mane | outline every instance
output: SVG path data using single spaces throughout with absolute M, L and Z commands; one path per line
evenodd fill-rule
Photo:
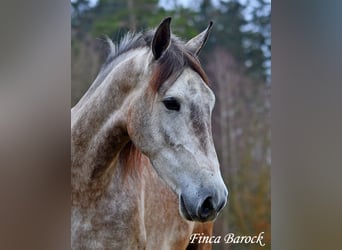
M 123 174 L 124 180 L 126 179 L 128 175 L 138 177 L 140 175 L 142 168 L 143 159 L 148 159 L 148 158 L 144 156 L 140 150 L 136 147 L 132 141 L 129 141 L 124 147 L 120 153 L 119 159 L 123 165 L 124 166 L 124 170 Z
M 185 47 L 185 43 L 179 38 L 173 34 L 171 34 L 171 43 L 168 49 L 157 61 L 157 66 L 153 71 L 150 83 L 153 90 L 157 92 L 166 80 L 173 76 L 174 80 L 176 80 L 177 76 L 181 73 L 182 69 L 188 66 L 189 67 L 199 74 L 206 84 L 209 84 L 209 80 L 201 66 L 198 58 L 192 55 Z M 152 40 L 155 32 L 154 30 L 150 30 L 144 33 L 140 32 L 138 33 L 129 32 L 121 39 L 119 43 L 115 43 L 109 38 L 106 39 L 108 45 L 109 51 L 108 55 L 95 80 L 87 92 L 87 95 L 94 92 L 120 60 L 120 56 L 135 49 L 146 47 L 151 47 Z M 169 81 L 170 85 L 175 81 Z
M 147 46 L 144 36 L 141 32 L 139 33 L 128 32 L 118 43 L 114 43 L 109 37 L 106 37 L 106 41 L 107 45 L 109 51 L 107 57 L 94 81 L 88 90 L 86 95 L 93 93 L 101 84 L 110 72 L 115 66 L 119 62 L 118 58 L 123 54 L 131 50 L 141 47 Z

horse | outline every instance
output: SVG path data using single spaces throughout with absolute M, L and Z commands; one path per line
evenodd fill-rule
M 209 80 L 199 62 L 198 55 L 207 39 L 212 23 L 202 32 L 186 43 L 172 33 L 170 28 L 171 16 L 163 20 L 156 29 L 138 33 L 127 33 L 117 45 L 108 38 L 110 52 L 94 82 L 80 100 L 71 110 L 71 249 L 197 249 L 211 249 L 211 244 L 188 244 L 193 232 L 208 236 L 212 235 L 213 222 L 227 201 L 228 192 L 221 175 L 220 168 L 212 137 L 211 116 L 215 101 L 215 97 L 209 86 Z

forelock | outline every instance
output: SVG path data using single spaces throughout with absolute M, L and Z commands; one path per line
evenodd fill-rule
M 169 47 L 158 60 L 154 67 L 150 83 L 150 85 L 154 93 L 158 92 L 165 83 L 169 84 L 162 89 L 167 89 L 172 86 L 172 85 L 185 68 L 188 67 L 195 71 L 202 78 L 205 83 L 209 85 L 209 81 L 197 57 L 196 57 L 186 50 L 185 44 L 177 37 L 173 35 L 172 38 L 171 43 Z

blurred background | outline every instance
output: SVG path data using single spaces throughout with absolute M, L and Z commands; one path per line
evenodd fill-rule
M 215 222 L 214 235 L 224 235 L 231 232 L 237 235 L 256 235 L 264 231 L 265 250 L 271 248 L 271 212 L 270 174 L 271 158 L 270 135 L 271 41 L 271 0 L 201 0 L 195 1 L 179 0 L 72 0 L 71 35 L 71 106 L 75 105 L 94 80 L 106 56 L 105 34 L 117 42 L 128 30 L 135 31 L 146 30 L 157 26 L 163 18 L 169 16 L 173 17 L 171 26 L 173 33 L 185 40 L 192 38 L 206 27 L 211 19 L 215 23 L 206 45 L 199 56 L 202 64 L 211 81 L 211 86 L 217 98 L 212 120 L 214 141 L 221 165 L 221 171 L 229 191 L 228 204 Z M 216 244 L 213 249 L 260 249 L 260 245 L 236 244 Z

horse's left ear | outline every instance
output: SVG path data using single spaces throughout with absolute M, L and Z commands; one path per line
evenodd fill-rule
M 207 40 L 211 29 L 213 24 L 213 20 L 212 22 L 211 20 L 207 28 L 202 32 L 187 42 L 185 46 L 188 51 L 194 55 L 197 56 L 202 48 L 205 44 Z
M 152 51 L 155 59 L 158 60 L 165 51 L 166 51 L 170 44 L 171 36 L 171 32 L 170 27 L 171 17 L 168 17 L 163 20 L 157 28 L 152 41 Z

